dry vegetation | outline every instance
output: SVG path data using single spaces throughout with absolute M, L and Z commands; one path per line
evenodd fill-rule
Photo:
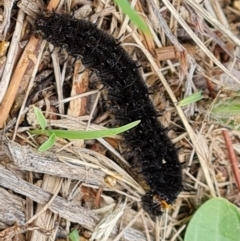
M 104 96 L 100 97 L 99 91 L 87 88 L 93 76 L 78 62 L 70 58 L 64 50 L 55 49 L 47 43 L 34 37 L 31 30 L 35 18 L 44 4 L 41 0 L 27 1 L 2 0 L 1 15 L 0 72 L 1 76 L 0 89 L 0 120 L 2 143 L 0 158 L 0 240 L 66 240 L 69 232 L 75 227 L 85 241 L 93 237 L 102 241 L 110 233 L 108 240 L 182 240 L 187 223 L 198 206 L 209 198 L 217 196 L 224 197 L 239 206 L 238 183 L 239 177 L 238 165 L 231 165 L 229 160 L 240 154 L 238 123 L 238 113 L 234 115 L 223 113 L 225 120 L 221 122 L 221 113 L 211 116 L 211 110 L 216 102 L 236 97 L 240 85 L 239 58 L 239 33 L 240 1 L 215 1 L 207 0 L 199 4 L 192 0 L 156 1 L 132 0 L 132 6 L 143 16 L 151 31 L 151 36 L 138 31 L 112 1 L 100 0 L 50 1 L 47 7 L 50 10 L 57 8 L 58 12 L 68 12 L 75 8 L 75 17 L 87 18 L 94 23 L 98 18 L 98 26 L 121 40 L 123 46 L 140 63 L 155 106 L 161 115 L 159 119 L 163 125 L 170 128 L 169 136 L 179 149 L 180 160 L 183 166 L 184 180 L 184 188 L 173 207 L 161 217 L 153 220 L 141 209 L 141 195 L 145 192 L 140 184 L 133 179 L 124 159 L 124 148 L 118 138 L 108 138 L 91 141 L 70 141 L 59 139 L 49 153 L 38 153 L 37 148 L 44 141 L 44 137 L 35 138 L 28 133 L 29 128 L 37 124 L 31 106 L 35 105 L 44 111 L 49 126 L 79 130 L 100 129 L 109 125 L 111 117 L 107 111 L 103 113 L 97 104 L 103 102 Z M 180 108 L 177 102 L 202 89 L 204 99 Z M 227 129 L 230 123 L 234 122 L 235 129 Z M 233 155 L 228 156 L 229 149 Z

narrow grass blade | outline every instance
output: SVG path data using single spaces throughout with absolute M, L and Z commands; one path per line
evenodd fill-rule
M 123 126 L 122 127 L 107 129 L 103 130 L 91 131 L 79 131 L 59 130 L 33 130 L 29 132 L 32 134 L 45 134 L 49 136 L 53 135 L 54 133 L 56 137 L 70 139 L 94 139 L 116 135 L 126 131 L 134 127 L 140 123 L 140 121 L 135 121 L 131 123 Z
M 56 137 L 55 133 L 51 134 L 47 141 L 46 141 L 40 146 L 38 150 L 41 152 L 47 151 L 48 150 L 54 145 Z
M 44 116 L 40 109 L 35 106 L 33 106 L 33 107 L 35 114 L 36 117 L 39 124 L 43 130 L 47 127 L 47 121 Z
M 183 106 L 191 104 L 197 102 L 197 101 L 202 99 L 203 97 L 201 93 L 203 92 L 201 91 L 198 92 L 193 94 L 185 98 L 179 102 L 179 106 Z
M 150 31 L 147 25 L 142 18 L 138 15 L 134 9 L 132 9 L 127 0 L 114 0 L 117 4 L 122 10 L 126 15 L 128 15 L 132 22 L 141 30 L 146 33 L 150 33 Z

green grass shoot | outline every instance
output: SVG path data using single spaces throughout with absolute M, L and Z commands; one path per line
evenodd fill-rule
M 194 103 L 202 99 L 203 98 L 202 93 L 202 91 L 200 91 L 198 92 L 193 94 L 185 98 L 179 102 L 179 106 L 182 106 L 180 107 L 184 106 Z
M 125 14 L 129 16 L 130 20 L 141 30 L 146 33 L 150 33 L 150 31 L 146 23 L 145 22 L 134 9 L 132 9 L 127 0 L 114 0 L 117 4 L 122 10 Z

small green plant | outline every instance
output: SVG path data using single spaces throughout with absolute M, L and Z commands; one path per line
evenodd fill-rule
M 112 136 L 119 134 L 128 130 L 134 127 L 140 123 L 140 121 L 135 121 L 129 124 L 125 125 L 121 127 L 94 131 L 81 131 L 73 130 L 75 131 L 63 130 L 58 130 L 50 129 L 52 130 L 47 129 L 47 121 L 42 113 L 37 107 L 33 106 L 36 118 L 41 128 L 42 129 L 38 129 L 32 130 L 30 132 L 31 134 L 44 135 L 50 136 L 48 137 L 50 138 L 39 147 L 39 151 L 43 152 L 49 149 L 54 145 L 57 136 L 58 138 L 75 139 L 94 139 Z
M 196 212 L 193 216 L 188 225 L 185 235 L 184 241 L 211 241 L 215 240 L 220 241 L 240 241 L 240 212 L 239 208 L 231 203 L 225 199 L 221 198 L 212 198 L 203 204 Z

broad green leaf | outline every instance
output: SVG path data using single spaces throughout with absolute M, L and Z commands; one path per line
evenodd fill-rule
M 43 130 L 47 127 L 47 121 L 44 116 L 40 109 L 35 106 L 33 106 L 35 114 L 36 117 L 39 124 Z
M 187 228 L 185 235 L 184 241 L 236 241 L 240 240 L 240 213 L 239 209 L 234 205 L 225 199 L 221 198 L 214 198 L 209 200 L 200 207 L 196 212 L 190 221 Z
M 69 234 L 69 236 L 70 240 L 73 241 L 79 241 L 80 239 L 78 231 L 75 229 Z
M 138 15 L 134 9 L 132 9 L 127 0 L 114 0 L 117 4 L 122 10 L 126 15 L 128 15 L 132 22 L 140 29 L 146 33 L 150 33 L 150 31 L 147 25 L 142 18 Z
M 197 101 L 202 99 L 202 94 L 201 96 L 202 91 L 200 91 L 198 92 L 193 94 L 185 98 L 179 102 L 179 106 L 183 106 L 191 104 L 197 102 Z
M 52 133 L 48 139 L 48 140 L 43 143 L 39 148 L 38 150 L 41 152 L 47 151 L 48 150 L 54 145 L 56 137 L 55 133 Z
M 29 132 L 32 134 L 45 134 L 49 136 L 50 136 L 53 134 L 57 135 L 55 136 L 57 137 L 69 139 L 94 139 L 116 135 L 126 131 L 134 127 L 140 123 L 140 121 L 135 121 L 131 123 L 123 126 L 121 127 L 108 129 L 93 131 L 79 131 L 59 130 L 33 130 Z

